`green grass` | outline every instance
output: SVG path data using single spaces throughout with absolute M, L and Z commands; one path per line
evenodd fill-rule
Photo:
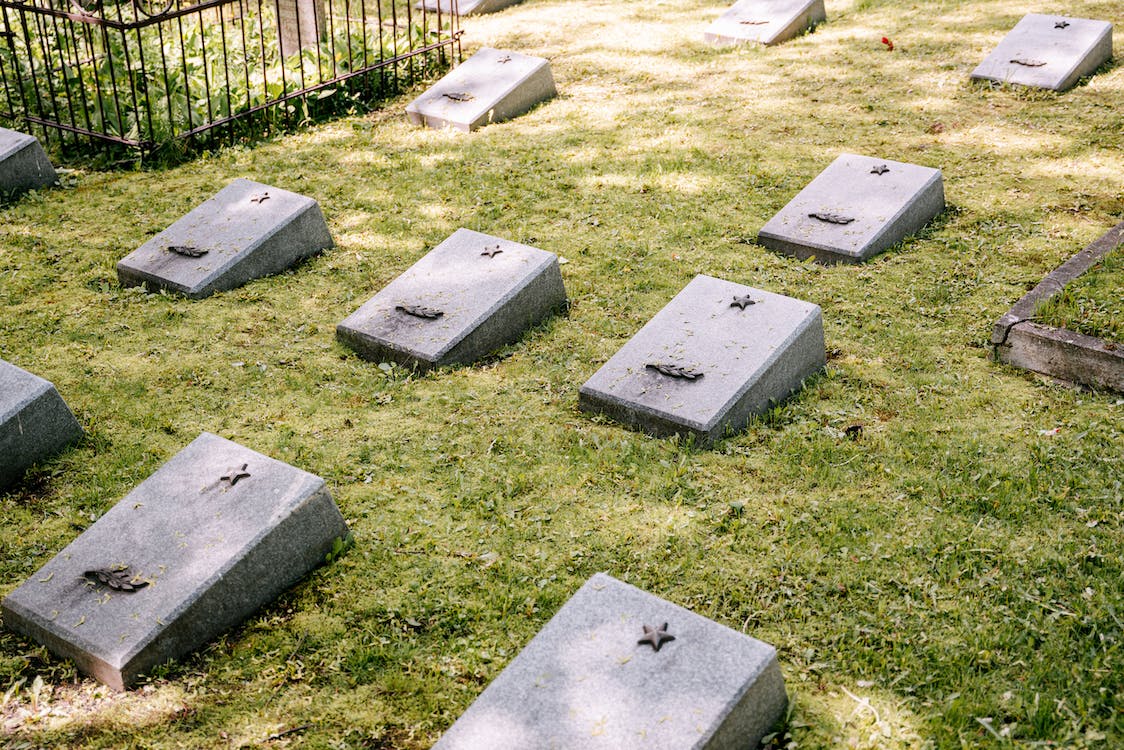
M 1118 248 L 1107 255 L 1091 268 L 1042 305 L 1037 312 L 1038 319 L 1045 324 L 1124 344 L 1124 251 Z
M 1120 747 L 1124 742 L 1124 469 L 1124 404 L 1118 395 L 1076 392 L 988 360 L 991 324 L 1045 274 L 1118 222 L 1124 207 L 1124 70 L 1116 64 L 1064 95 L 969 84 L 968 73 L 1027 9 L 1014 0 L 830 3 L 831 18 L 813 33 L 776 48 L 710 49 L 699 36 L 726 4 L 530 0 L 500 14 L 467 21 L 466 48 L 505 46 L 552 58 L 561 97 L 518 119 L 467 136 L 414 129 L 404 119 L 405 95 L 376 115 L 339 120 L 250 148 L 230 148 L 165 171 L 72 173 L 65 189 L 37 194 L 4 208 L 0 234 L 0 356 L 55 382 L 89 433 L 82 444 L 37 468 L 0 499 L 0 595 L 8 592 L 204 429 L 325 477 L 354 534 L 356 544 L 244 624 L 125 695 L 113 695 L 28 640 L 0 631 L 0 733 L 12 747 L 185 747 L 428 748 L 589 575 L 602 570 L 777 646 L 793 705 L 777 744 L 803 748 Z M 698 272 L 817 302 L 824 310 L 829 366 L 793 400 L 707 452 L 647 437 L 577 411 L 577 388 Z M 571 310 L 476 366 L 415 376 L 362 361 L 333 340 L 336 324 L 460 225 L 535 245 L 561 255 Z M 238 175 L 317 197 L 338 245 L 290 272 L 197 302 L 118 287 L 114 263 Z M 943 168 L 950 209 L 917 237 L 862 267 L 823 267 L 772 254 L 751 241 L 764 222 L 843 150 Z M 1113 18 L 1114 0 L 1078 0 L 1065 8 L 1078 17 Z M 865 425 L 858 441 L 840 432 L 855 421 Z

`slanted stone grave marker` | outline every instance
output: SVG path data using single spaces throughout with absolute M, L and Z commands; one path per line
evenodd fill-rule
M 499 347 L 517 340 L 527 330 L 567 304 L 557 256 L 536 248 L 462 228 L 451 235 L 337 326 L 337 337 L 368 360 L 398 362 L 423 370 L 442 365 L 470 363 Z
M 520 2 L 522 0 L 425 0 L 414 6 L 427 11 L 446 13 L 455 13 L 460 16 L 485 14 L 497 12 Z
M 1091 74 L 1112 57 L 1112 26 L 1110 22 L 1050 15 L 1028 14 L 1022 18 L 993 51 L 971 74 L 971 78 L 1062 91 L 1071 88 L 1082 78 Z
M 12 484 L 33 464 L 57 453 L 65 447 L 83 436 L 83 430 L 53 384 L 6 361 L 0 359 L 0 489 Z
M 58 655 L 74 660 L 79 668 L 116 690 L 123 690 L 140 675 L 160 663 L 182 657 L 245 619 L 324 561 L 335 540 L 345 537 L 348 530 L 322 479 L 217 436 L 204 432 L 131 492 L 2 601 L 4 625 L 37 640 Z
M 333 246 L 333 241 L 318 204 L 314 199 L 240 177 L 117 263 L 118 280 L 125 286 L 142 285 L 177 292 L 195 300 L 238 287 L 254 279 L 284 271 L 301 260 Z
M 753 416 L 765 412 L 797 390 L 804 379 L 823 368 L 826 360 L 821 309 L 815 304 L 699 274 L 615 354 L 579 390 L 579 407 L 585 411 L 605 414 L 625 424 L 657 436 L 673 434 L 693 435 L 703 444 L 744 428 Z
M 941 170 L 911 164 L 850 154 L 842 154 L 767 222 L 758 235 L 758 242 L 765 247 L 803 259 L 812 257 L 823 263 L 858 263 L 884 251 L 919 230 L 943 211 L 945 204 Z
M 434 750 L 521 750 L 549 748 L 623 750 L 746 750 L 755 746 L 784 712 L 788 697 L 774 647 L 601 573 L 592 576 L 485 690 L 434 746 Z
M 759 43 L 768 46 L 779 44 L 792 38 L 826 19 L 823 0 L 739 0 L 718 18 L 704 33 L 704 40 L 716 44 Z
M 0 127 L 0 199 L 10 199 L 30 190 L 37 190 L 54 185 L 57 181 L 57 175 L 40 143 L 34 136 Z
M 445 76 L 407 106 L 407 113 L 412 122 L 434 128 L 450 128 L 469 132 L 485 125 L 510 119 L 524 113 L 535 105 L 556 95 L 556 88 L 548 60 L 511 51 L 483 48 Z

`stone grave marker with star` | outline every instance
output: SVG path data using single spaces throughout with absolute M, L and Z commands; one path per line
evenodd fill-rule
M 754 415 L 765 412 L 800 388 L 803 381 L 826 364 L 822 315 L 818 305 L 700 274 L 663 308 L 579 389 L 579 407 L 584 411 L 603 414 L 653 435 L 693 435 L 702 445 L 743 428 Z
M 765 247 L 803 259 L 811 257 L 825 264 L 863 262 L 917 232 L 943 211 L 945 203 L 941 170 L 911 164 L 850 154 L 842 154 L 764 225 L 758 235 L 758 242 Z
M 31 135 L 0 127 L 0 200 L 11 199 L 27 191 L 42 189 L 54 185 L 57 181 L 57 175 L 38 139 Z
M 365 358 L 378 362 L 393 361 L 423 370 L 442 365 L 470 363 L 501 346 L 515 341 L 527 330 L 567 304 L 557 256 L 536 248 L 463 228 L 456 231 L 337 326 L 337 337 Z
M 84 433 L 73 414 L 52 383 L 4 360 L 0 360 L 0 489 L 12 484 L 33 464 L 57 453 L 68 445 L 80 439 Z
M 1037 14 L 1028 14 L 1021 19 L 996 47 L 972 73 L 970 78 L 1061 91 L 1072 88 L 1080 79 L 1092 73 L 1112 58 L 1112 24 L 1106 21 Z
M 4 599 L 0 608 L 5 626 L 33 638 L 58 655 L 72 659 L 80 669 L 113 688 L 121 691 L 151 667 L 183 656 L 245 619 L 323 562 L 336 540 L 346 537 L 348 530 L 322 479 L 212 434 L 203 433 L 144 481 Z
M 532 748 L 639 750 L 742 750 L 754 747 L 782 715 L 788 700 L 774 647 L 599 572 L 591 577 L 493 681 L 435 745 L 433 750 L 526 750 Z
M 450 72 L 407 106 L 406 110 L 411 122 L 433 128 L 448 128 L 468 132 L 491 123 L 504 121 L 524 113 L 537 104 L 555 96 L 557 92 L 548 60 L 512 51 L 483 48 Z
M 239 177 L 225 188 L 119 261 L 117 271 L 120 282 L 126 286 L 144 285 L 156 289 L 165 289 L 196 299 L 238 287 L 254 279 L 282 272 L 301 260 L 333 246 L 333 241 L 317 202 L 311 198 Z
M 768 46 L 779 44 L 796 36 L 826 19 L 823 0 L 739 0 L 719 17 L 704 33 L 704 41 L 719 45 L 749 43 L 757 43 Z

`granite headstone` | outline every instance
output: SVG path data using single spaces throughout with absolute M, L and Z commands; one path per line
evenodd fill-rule
M 74 660 L 80 669 L 117 690 L 123 690 L 145 671 L 167 660 L 180 658 L 246 618 L 324 561 L 335 540 L 347 536 L 347 528 L 322 479 L 217 436 L 204 432 L 109 510 L 101 518 L 2 601 L 4 625 L 40 642 L 59 655 Z
M 445 76 L 407 106 L 407 113 L 412 122 L 434 128 L 449 128 L 469 132 L 485 125 L 510 119 L 525 112 L 535 105 L 556 95 L 555 83 L 548 60 L 511 51 L 483 48 Z
M 195 300 L 238 287 L 254 279 L 284 271 L 299 261 L 331 247 L 333 242 L 318 203 L 311 198 L 240 177 L 117 263 L 118 280 L 125 286 L 142 285 L 177 292 Z
M 57 182 L 57 175 L 41 145 L 34 136 L 5 128 L 0 128 L 0 199 L 12 198 L 29 190 L 35 190 L 49 187 Z
M 0 488 L 6 487 L 18 479 L 26 469 L 35 463 L 56 453 L 82 437 L 84 433 L 74 416 L 52 383 L 0 359 Z
M 774 647 L 613 578 L 600 572 L 586 582 L 433 746 L 439 750 L 751 750 L 782 715 L 788 700 Z
M 430 12 L 455 13 L 460 16 L 473 15 L 478 15 L 496 12 L 521 2 L 521 0 L 424 0 L 415 6 Z
M 1051 15 L 1029 14 L 1022 18 L 993 51 L 971 74 L 972 78 L 1060 91 L 1072 88 L 1081 78 L 1091 74 L 1112 57 L 1112 26 L 1110 22 Z
M 556 255 L 543 250 L 462 228 L 456 231 L 337 326 L 337 337 L 364 357 L 378 362 L 394 361 L 423 370 L 447 364 L 467 364 L 497 348 L 518 339 L 524 331 L 565 306 L 567 300 Z
M 656 436 L 672 434 L 694 435 L 702 445 L 743 428 L 753 416 L 768 410 L 797 390 L 805 378 L 820 370 L 826 362 L 821 310 L 815 304 L 699 274 L 579 389 L 579 407 L 585 411 L 603 414 Z
M 826 19 L 823 0 L 739 0 L 718 18 L 704 33 L 704 40 L 716 44 L 760 43 L 767 46 L 783 43 Z
M 812 257 L 823 263 L 858 263 L 884 251 L 919 230 L 944 210 L 945 202 L 941 170 L 911 164 L 843 153 L 760 229 L 758 240 L 761 245 L 802 259 Z

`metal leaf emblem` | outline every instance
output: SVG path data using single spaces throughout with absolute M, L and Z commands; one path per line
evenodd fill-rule
M 496 62 L 500 64 L 504 64 L 510 62 L 513 58 L 509 55 L 503 55 L 501 58 L 497 58 Z
M 1030 67 L 1041 67 L 1048 64 L 1044 61 L 1034 59 L 1018 58 L 1010 59 L 1010 63 Z
M 826 223 L 845 225 L 854 221 L 854 218 L 832 213 L 822 212 L 815 212 L 807 214 L 810 217 Z
M 442 96 L 456 102 L 465 102 L 473 100 L 475 96 L 468 92 L 448 92 L 442 94 Z
M 191 246 L 171 245 L 166 247 L 167 251 L 186 257 L 197 258 L 207 254 L 210 250 L 206 249 L 202 249 Z
M 443 311 L 418 305 L 397 305 L 395 308 L 396 310 L 415 317 L 426 319 L 435 319 L 444 315 Z
M 752 26 L 761 25 L 767 25 L 770 21 L 760 20 L 741 20 L 738 24 L 745 25 L 754 25 Z
M 253 195 L 250 199 L 250 203 L 260 204 L 271 198 L 268 192 Z
M 128 593 L 132 593 L 149 585 L 148 581 L 138 580 L 129 570 L 128 566 L 119 569 L 103 568 L 85 571 L 83 575 L 87 580 L 104 586 L 112 590 Z
M 668 377 L 693 381 L 703 377 L 703 373 L 692 369 L 686 366 L 669 363 L 657 363 L 647 363 L 645 368 L 654 370 L 659 373 Z

